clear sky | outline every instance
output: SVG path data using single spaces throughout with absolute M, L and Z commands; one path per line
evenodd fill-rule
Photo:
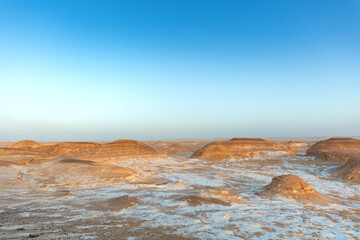
M 208 0 L 131 0 L 127 1 L 87 0 L 30 0 L 0 0 L 0 141 L 15 141 L 23 139 L 33 139 L 38 141 L 83 140 L 100 140 L 109 141 L 121 138 L 140 139 L 260 137 L 344 136 L 360 135 L 360 1 L 356 0 L 281 0 L 216 1 Z

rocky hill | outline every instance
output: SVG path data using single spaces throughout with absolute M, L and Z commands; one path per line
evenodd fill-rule
M 234 138 L 227 141 L 215 141 L 205 146 L 194 153 L 191 157 L 196 158 L 211 160 L 221 160 L 235 158 L 245 158 L 275 154 L 295 154 L 295 149 L 290 148 L 285 144 L 279 143 L 274 141 L 270 141 L 259 138 Z
M 315 156 L 319 158 L 324 160 L 341 161 L 346 161 L 350 158 L 360 156 L 360 140 L 355 139 L 351 138 L 330 138 L 330 139 L 319 142 L 310 147 L 307 151 L 307 155 L 311 156 Z

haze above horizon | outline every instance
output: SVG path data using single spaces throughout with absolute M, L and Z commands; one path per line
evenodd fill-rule
M 360 136 L 360 2 L 355 0 L 343 1 L 284 1 L 253 0 L 249 1 L 158 1 L 84 1 L 6 0 L 0 2 L 0 63 L 1 141 L 17 141 L 23 139 L 33 139 L 38 141 L 91 140 L 107 141 L 123 138 L 143 140 L 150 139 L 195 138 L 268 137 Z

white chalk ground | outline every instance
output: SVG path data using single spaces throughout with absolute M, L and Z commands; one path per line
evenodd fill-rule
M 171 227 L 177 235 L 202 239 L 360 239 L 360 185 L 342 181 L 331 172 L 336 166 L 329 163 L 320 163 L 310 157 L 302 156 L 272 156 L 264 159 L 250 160 L 231 160 L 216 162 L 185 158 L 172 158 L 153 160 L 123 160 L 116 165 L 138 171 L 138 175 L 129 181 L 66 185 L 49 185 L 44 191 L 35 190 L 40 187 L 36 178 L 25 176 L 30 182 L 16 185 L 1 186 L 0 207 L 0 214 L 9 211 L 15 211 L 17 219 L 46 216 L 49 220 L 45 222 L 35 222 L 28 224 L 9 222 L 0 223 L 0 233 L 21 228 L 29 229 L 49 225 L 59 225 L 72 222 L 76 224 L 87 219 L 100 219 L 97 223 L 97 228 L 122 228 L 121 224 L 117 223 L 116 218 L 139 220 L 139 229 L 146 227 Z M 328 206 L 306 205 L 280 197 L 270 199 L 256 194 L 264 186 L 271 182 L 272 177 L 284 174 L 292 174 L 300 176 L 319 192 L 332 198 L 343 201 L 344 204 L 333 204 Z M 221 188 L 229 190 L 231 194 L 238 194 L 248 203 L 228 206 L 209 204 L 192 207 L 185 202 L 176 199 L 180 197 L 197 194 L 213 188 Z M 126 195 L 139 198 L 140 203 L 119 212 L 106 212 L 86 209 L 91 203 L 121 196 Z M 89 239 L 100 237 L 95 233 L 82 234 L 82 229 L 94 226 L 78 224 L 78 233 L 71 233 L 70 238 Z M 66 189 L 72 192 L 72 196 L 53 197 L 52 193 Z M 29 233 L 25 232 L 12 232 L 6 236 L 17 238 L 27 237 Z M 12 174 L 1 168 L 2 182 L 11 177 L 5 174 Z M 16 169 L 26 175 L 27 173 L 27 166 Z M 47 230 L 41 231 L 46 237 Z M 179 180 L 184 184 L 175 184 Z M 108 220 L 110 215 L 112 220 Z

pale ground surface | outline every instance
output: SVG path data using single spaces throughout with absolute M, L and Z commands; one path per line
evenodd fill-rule
M 39 165 L 0 167 L 0 239 L 24 239 L 28 238 L 43 239 L 360 239 L 360 185 L 340 180 L 332 173 L 337 164 L 316 161 L 311 157 L 300 156 L 284 157 L 273 156 L 254 160 L 229 160 L 218 162 L 212 162 L 184 157 L 172 157 L 148 160 L 126 160 L 112 161 L 112 164 L 135 171 L 135 175 L 127 179 L 112 181 L 98 181 L 57 183 L 45 182 L 34 173 Z M 328 206 L 306 205 L 280 197 L 272 199 L 255 194 L 272 181 L 272 177 L 284 174 L 293 174 L 301 177 L 320 193 L 341 201 L 345 204 L 333 204 Z M 177 199 L 193 195 L 203 195 L 216 188 L 226 189 L 232 194 L 241 196 L 247 203 L 243 204 L 233 203 L 229 206 L 210 204 L 191 206 L 186 202 Z M 103 205 L 104 201 L 125 195 L 139 199 L 139 203 L 120 211 L 105 211 Z M 0 157 L 4 160 L 12 161 L 16 157 Z

